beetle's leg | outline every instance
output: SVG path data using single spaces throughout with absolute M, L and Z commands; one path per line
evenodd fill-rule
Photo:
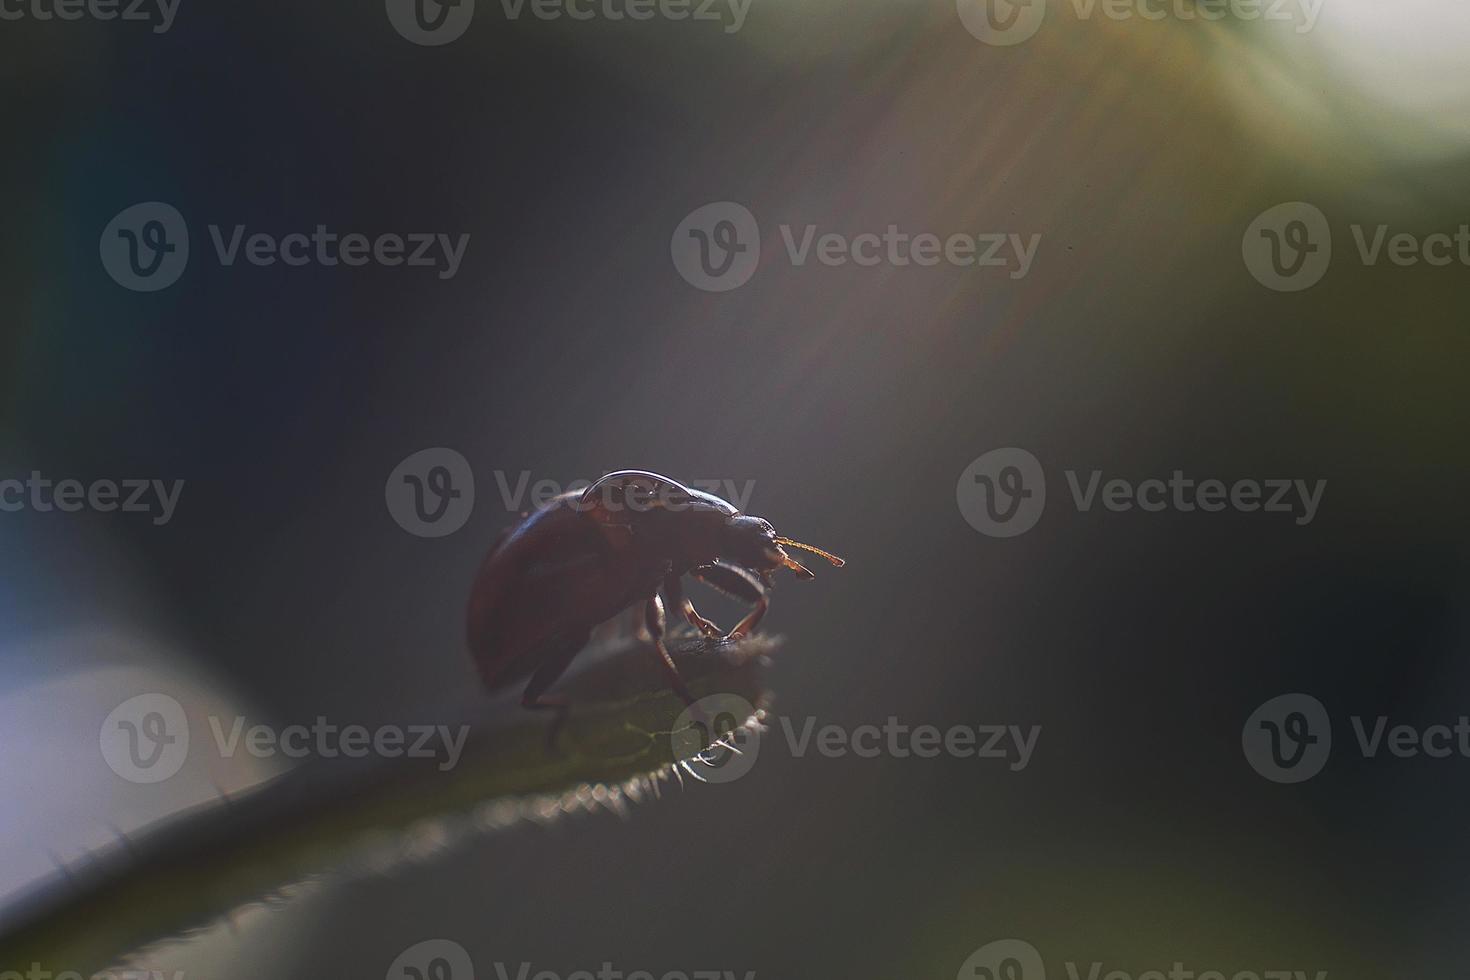
M 769 602 L 767 589 L 756 574 L 744 568 L 725 561 L 717 561 L 694 569 L 689 573 L 697 579 L 726 594 L 754 605 L 750 613 L 728 634 L 727 639 L 737 639 L 751 633 L 761 621 L 769 607 Z
M 687 705 L 694 705 L 694 700 L 677 668 L 664 643 L 665 621 L 664 605 L 656 592 L 648 600 L 645 606 L 645 621 L 652 638 L 652 642 L 667 675 L 672 689 Z
M 671 606 L 679 607 L 687 620 L 707 638 L 717 638 L 722 636 L 722 632 L 717 625 L 701 616 L 695 608 L 691 600 L 684 594 L 680 575 L 671 571 L 664 579 L 663 589 L 665 601 Z
M 547 732 L 548 747 L 554 747 L 570 708 L 564 698 L 545 696 L 545 692 L 560 678 L 576 655 L 586 644 L 589 637 L 586 632 L 579 636 L 561 637 L 548 646 L 542 656 L 540 664 L 532 674 L 522 695 L 521 704 L 527 709 L 552 711 L 554 715 Z

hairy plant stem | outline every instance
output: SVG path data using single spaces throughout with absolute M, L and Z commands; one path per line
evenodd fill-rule
M 582 655 L 586 665 L 558 686 L 572 707 L 554 745 L 547 745 L 547 716 L 500 704 L 464 721 L 469 733 L 456 766 L 445 770 L 439 757 L 314 761 L 241 794 L 171 816 L 36 885 L 0 917 L 0 970 L 93 973 L 207 925 L 254 901 L 283 895 L 290 886 L 335 873 L 366 873 L 429 853 L 463 836 L 579 808 L 621 808 L 646 796 L 690 752 L 691 740 L 670 738 L 685 705 L 672 694 L 646 643 L 625 636 Z M 732 644 L 685 636 L 669 646 L 693 695 L 732 694 L 753 706 L 756 721 L 769 700 L 764 677 L 774 639 L 758 635 Z

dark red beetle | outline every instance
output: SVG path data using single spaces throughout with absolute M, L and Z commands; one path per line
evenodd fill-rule
M 812 551 L 840 567 L 843 560 L 820 549 L 776 535 L 767 520 L 742 514 L 726 500 L 647 471 L 625 470 L 608 474 L 585 490 L 562 494 L 497 539 L 479 569 L 468 604 L 468 643 L 486 689 L 494 692 L 529 676 L 521 701 L 528 708 L 564 710 L 564 704 L 544 695 L 588 641 L 593 628 L 638 603 L 644 603 L 644 617 L 654 647 L 674 691 L 688 703 L 693 701 L 664 645 L 665 602 L 680 609 L 689 622 L 710 638 L 723 635 L 714 624 L 700 616 L 682 590 L 682 577 L 687 574 L 755 607 L 726 637 L 743 637 L 755 628 L 767 610 L 773 572 L 783 566 L 810 580 L 812 573 L 789 556 L 782 546 Z

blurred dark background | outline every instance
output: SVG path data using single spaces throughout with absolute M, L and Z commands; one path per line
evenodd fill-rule
M 755 485 L 750 507 L 785 533 L 842 553 L 849 567 L 778 587 L 767 626 L 788 638 L 776 670 L 777 713 L 825 724 L 1042 725 L 1036 756 L 1024 772 L 978 759 L 792 757 L 776 727 L 746 779 L 670 792 L 631 817 L 586 816 L 484 836 L 440 860 L 351 886 L 217 943 L 207 976 L 378 977 L 409 944 L 441 936 L 465 945 L 486 977 L 495 961 L 555 970 L 755 970 L 760 977 L 951 977 L 977 946 L 1011 936 L 1036 944 L 1055 978 L 1068 960 L 1112 969 L 1323 970 L 1335 977 L 1447 976 L 1466 968 L 1468 759 L 1364 759 L 1350 749 L 1351 713 L 1425 726 L 1468 714 L 1464 377 L 1470 342 L 1470 268 L 1362 264 L 1348 226 L 1451 233 L 1470 219 L 1470 30 L 1457 4 L 1330 1 L 1310 34 L 1244 24 L 1083 20 L 1056 3 L 1037 37 L 1013 48 L 982 44 L 945 3 L 757 0 L 738 33 L 703 22 L 512 19 L 483 0 L 463 38 L 438 48 L 408 43 L 376 3 L 183 3 L 167 33 L 125 23 L 0 21 L 5 128 L 0 476 L 185 480 L 176 516 L 163 527 L 135 514 L 0 513 L 0 674 L 10 816 L 0 822 L 12 889 L 152 806 L 96 757 L 95 728 L 111 705 L 148 687 L 126 671 L 190 678 L 258 718 L 376 721 L 477 692 L 461 634 L 468 582 L 494 535 L 513 522 L 495 478 L 570 481 L 626 466 Z M 219 266 L 204 227 L 269 231 L 439 232 L 472 237 L 455 278 L 408 269 Z M 1328 481 L 1313 523 L 1276 514 L 1076 511 L 1066 496 L 1064 472 Z M 1043 236 L 1029 276 L 979 268 L 791 265 L 777 227 L 828 231 L 1010 231 Z M 1333 268 L 1309 291 L 1278 294 L 1255 281 L 1241 259 L 1241 234 L 1260 211 L 1285 201 L 1312 201 L 1333 221 Z M 1299 690 L 1321 699 L 1337 727 L 1329 766 L 1298 786 L 1263 780 L 1241 754 L 1241 724 L 1265 699 Z M 1024 446 L 1047 467 L 1048 509 L 1035 530 L 1008 540 L 976 534 L 955 506 L 956 479 L 983 452 Z M 98 234 L 123 207 L 156 199 L 188 219 L 193 252 L 182 279 L 158 293 L 121 289 L 98 262 Z M 741 201 L 762 223 L 762 262 L 750 282 L 726 293 L 695 290 L 670 262 L 670 233 L 697 206 Z M 470 460 L 477 492 L 470 522 L 441 539 L 405 534 L 384 506 L 384 479 L 406 455 L 442 445 Z M 66 678 L 91 674 L 100 710 L 71 711 Z

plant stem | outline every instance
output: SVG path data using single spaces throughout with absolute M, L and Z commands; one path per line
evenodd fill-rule
M 239 908 L 326 873 L 372 870 L 419 855 L 466 835 L 578 808 L 619 808 L 648 794 L 687 750 L 670 735 L 685 705 L 671 693 L 646 644 L 626 637 L 583 655 L 588 664 L 560 685 L 572 708 L 554 746 L 546 741 L 547 716 L 500 704 L 466 721 L 468 734 L 457 764 L 447 769 L 442 758 L 317 760 L 239 795 L 176 814 L 38 884 L 0 918 L 0 971 L 40 968 L 89 975 L 156 944 L 179 938 Z M 761 635 L 730 644 L 686 636 L 669 646 L 695 698 L 717 693 L 740 696 L 759 714 L 768 701 L 764 669 L 776 641 Z

